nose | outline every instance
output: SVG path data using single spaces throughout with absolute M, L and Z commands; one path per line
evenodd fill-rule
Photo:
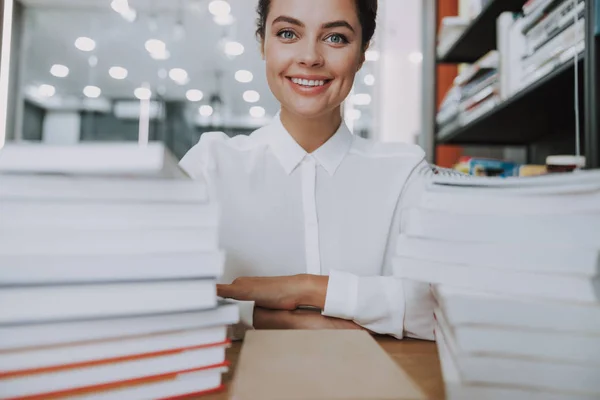
M 306 41 L 306 44 L 302 48 L 298 56 L 298 63 L 303 66 L 311 68 L 319 67 L 324 64 L 324 59 L 319 47 L 318 43 L 311 41 Z

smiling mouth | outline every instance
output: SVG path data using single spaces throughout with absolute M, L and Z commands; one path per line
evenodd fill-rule
M 287 77 L 287 79 L 296 85 L 306 88 L 316 88 L 325 86 L 332 81 L 332 79 L 314 80 L 303 79 L 290 77 Z

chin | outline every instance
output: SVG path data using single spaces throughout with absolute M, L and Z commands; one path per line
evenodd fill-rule
M 297 115 L 310 119 L 320 117 L 328 113 L 333 109 L 336 107 L 328 107 L 324 105 L 320 104 L 305 104 L 299 103 L 289 104 L 284 105 L 289 111 Z

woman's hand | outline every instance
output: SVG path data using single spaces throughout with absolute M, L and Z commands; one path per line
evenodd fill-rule
M 294 310 L 300 306 L 310 306 L 322 309 L 324 306 L 328 276 L 300 275 L 277 277 L 246 277 L 238 278 L 228 285 L 217 285 L 217 296 L 243 301 L 254 301 L 256 307 L 280 310 Z

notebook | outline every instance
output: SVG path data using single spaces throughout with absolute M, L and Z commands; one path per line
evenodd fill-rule
M 284 400 L 288 399 L 319 400 L 349 399 L 358 400 L 411 399 L 426 399 L 424 395 L 411 379 L 384 351 L 366 331 L 249 331 L 246 335 L 235 375 L 231 393 L 231 400 Z

